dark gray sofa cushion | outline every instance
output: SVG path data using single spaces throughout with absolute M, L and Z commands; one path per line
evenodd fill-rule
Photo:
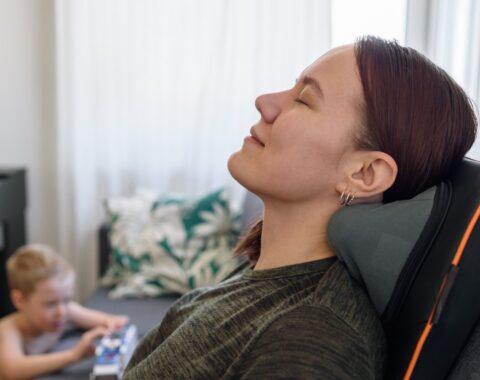
M 108 288 L 99 288 L 87 301 L 85 306 L 93 309 L 115 314 L 124 314 L 129 316 L 131 323 L 137 326 L 140 337 L 144 335 L 152 328 L 160 322 L 170 307 L 178 298 L 178 296 L 167 296 L 156 298 L 132 298 L 111 300 L 108 296 Z

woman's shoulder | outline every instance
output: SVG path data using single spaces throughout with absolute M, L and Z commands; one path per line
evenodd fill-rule
M 312 302 L 312 306 L 328 310 L 332 318 L 337 319 L 358 335 L 373 354 L 380 357 L 384 355 L 381 351 L 385 350 L 386 342 L 382 325 L 373 305 L 364 289 L 356 280 L 351 277 L 343 264 L 339 260 L 332 265 L 319 282 Z
M 382 327 L 364 292 L 351 280 L 343 265 L 335 262 L 321 279 L 312 302 L 302 303 L 276 316 L 262 329 L 242 356 L 242 360 L 235 366 L 235 373 L 249 378 L 261 377 L 261 374 L 270 373 L 270 377 L 261 378 L 308 378 L 381 379 L 386 356 L 386 346 Z
M 319 282 L 314 295 L 313 300 L 313 305 L 327 308 L 333 313 L 350 325 L 355 331 L 364 328 L 369 328 L 370 324 L 381 327 L 380 322 L 372 303 L 363 287 L 357 281 L 351 277 L 342 262 L 337 261 L 326 272 Z

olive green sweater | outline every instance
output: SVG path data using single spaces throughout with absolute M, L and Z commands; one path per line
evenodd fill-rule
M 124 374 L 124 380 L 179 379 L 381 379 L 385 357 L 385 342 L 382 328 L 365 293 L 350 277 L 341 263 L 334 258 L 322 260 L 272 269 L 256 271 L 249 268 L 214 286 L 194 290 L 180 298 L 171 308 L 161 323 L 144 337 L 137 348 Z

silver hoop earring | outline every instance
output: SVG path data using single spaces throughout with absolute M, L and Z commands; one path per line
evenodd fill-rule
M 349 190 L 350 189 L 345 189 L 340 196 L 340 205 L 345 206 L 349 206 L 355 198 L 355 193 Z

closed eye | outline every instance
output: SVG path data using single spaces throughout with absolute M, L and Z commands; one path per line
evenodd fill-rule
M 308 104 L 306 102 L 299 98 L 295 98 L 294 100 L 296 103 L 303 104 L 303 105 L 308 106 Z

